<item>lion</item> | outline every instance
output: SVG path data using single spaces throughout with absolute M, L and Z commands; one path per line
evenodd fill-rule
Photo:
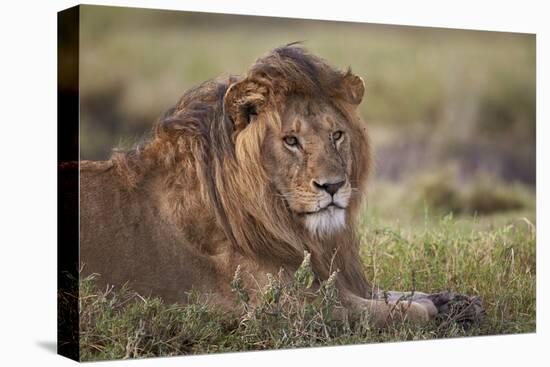
M 130 150 L 115 150 L 109 161 L 80 161 L 80 258 L 84 274 L 99 273 L 101 282 L 117 286 L 127 284 L 139 294 L 161 297 L 166 302 L 186 303 L 189 290 L 210 294 L 212 301 L 228 309 L 235 307 L 235 295 L 231 292 L 230 283 L 236 268 L 240 267 L 246 289 L 253 289 L 266 283 L 268 274 L 282 272 L 290 276 L 300 266 L 305 252 L 309 253 L 317 286 L 338 268 L 336 283 L 342 305 L 351 312 L 365 312 L 373 324 L 381 328 L 396 322 L 426 323 L 449 311 L 451 302 L 460 301 L 466 304 L 461 320 L 474 320 L 484 312 L 479 299 L 448 292 L 433 294 L 416 292 L 405 302 L 399 302 L 407 295 L 400 292 L 379 292 L 367 281 L 359 255 L 360 243 L 355 229 L 372 165 L 371 148 L 366 125 L 356 111 L 365 93 L 364 80 L 348 70 L 338 70 L 300 45 L 290 44 L 275 49 L 255 62 L 244 75 L 209 80 L 190 90 L 158 120 L 149 139 Z

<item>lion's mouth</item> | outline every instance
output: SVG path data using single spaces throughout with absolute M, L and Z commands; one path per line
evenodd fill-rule
M 341 206 L 334 202 L 333 202 L 321 208 L 315 211 L 313 211 L 303 212 L 299 214 L 306 215 L 310 215 L 322 213 L 324 212 L 333 213 L 337 210 L 343 210 L 346 208 Z

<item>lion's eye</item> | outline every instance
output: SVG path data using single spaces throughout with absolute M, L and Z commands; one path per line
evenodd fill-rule
M 283 142 L 284 141 L 286 145 L 293 147 L 297 146 L 299 143 L 297 138 L 293 136 L 287 136 L 283 138 Z
M 335 142 L 336 141 L 340 140 L 342 138 L 343 134 L 343 132 L 341 131 L 337 131 L 332 134 L 332 137 Z

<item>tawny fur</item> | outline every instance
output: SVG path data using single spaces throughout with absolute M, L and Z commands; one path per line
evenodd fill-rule
M 102 282 L 118 285 L 126 283 L 142 294 L 162 296 L 166 301 L 185 302 L 187 292 L 192 289 L 211 294 L 214 301 L 227 307 L 234 305 L 229 284 L 237 265 L 241 265 L 247 286 L 254 289 L 265 281 L 266 272 L 277 273 L 281 267 L 290 275 L 299 266 L 305 250 L 311 253 L 312 267 L 319 281 L 326 279 L 332 271 L 339 270 L 338 283 L 345 304 L 350 307 L 369 310 L 377 325 L 384 325 L 395 309 L 400 310 L 400 320 L 407 317 L 417 321 L 426 321 L 437 314 L 434 304 L 413 302 L 404 309 L 392 307 L 383 301 L 369 299 L 375 297 L 362 269 L 355 227 L 371 165 L 371 156 L 366 127 L 355 111 L 365 92 L 362 80 L 349 71 L 339 71 L 299 47 L 284 46 L 259 59 L 244 76 L 208 81 L 189 91 L 155 125 L 152 138 L 130 151 L 117 151 L 108 162 L 81 162 L 81 261 L 84 273 L 100 273 Z M 323 115 L 323 125 L 345 124 L 347 148 L 338 148 L 338 159 L 345 167 L 336 167 L 337 158 L 327 156 L 314 145 L 310 160 L 310 173 L 345 171 L 349 201 L 338 229 L 314 232 L 301 219 L 303 215 L 290 209 L 304 204 L 311 182 L 294 182 L 295 190 L 290 194 L 278 189 L 276 184 L 289 173 L 276 171 L 289 159 L 273 147 L 280 143 L 275 133 L 294 120 L 292 128 L 299 129 L 306 117 L 312 121 Z M 310 129 L 311 138 L 317 138 L 317 132 Z M 319 156 L 317 165 L 311 162 L 314 156 Z M 306 193 L 300 199 L 297 191 Z

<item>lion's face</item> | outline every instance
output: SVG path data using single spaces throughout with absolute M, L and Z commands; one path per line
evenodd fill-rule
M 345 226 L 347 209 L 353 190 L 349 178 L 352 166 L 351 141 L 344 117 L 328 104 L 320 103 L 316 101 L 296 98 L 280 114 L 281 122 L 276 126 L 269 126 L 268 133 L 263 145 L 264 166 L 278 195 L 286 202 L 288 208 L 312 234 L 325 235 L 340 230 Z
M 243 205 L 251 206 L 250 215 L 270 228 L 275 227 L 279 230 L 279 223 L 271 224 L 271 212 L 281 221 L 291 220 L 302 224 L 309 233 L 321 237 L 341 231 L 354 221 L 368 172 L 369 152 L 366 132 L 357 113 L 357 107 L 361 102 L 364 95 L 364 81 L 349 70 L 342 72 L 331 67 L 322 60 L 305 53 L 300 48 L 284 47 L 257 61 L 243 78 L 233 81 L 226 90 L 223 102 L 223 111 L 227 117 L 226 126 L 231 127 L 231 138 L 235 146 L 236 160 L 240 163 L 232 170 L 236 172 L 233 184 L 239 183 L 246 188 L 246 196 L 241 199 Z

